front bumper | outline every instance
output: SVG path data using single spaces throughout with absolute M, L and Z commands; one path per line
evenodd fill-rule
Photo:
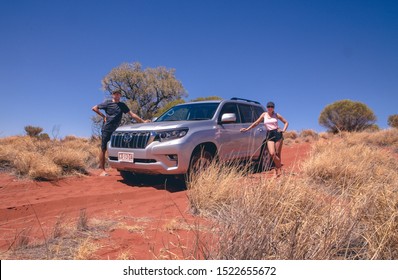
M 118 170 L 128 171 L 136 173 L 153 174 L 160 174 L 171 175 L 184 174 L 187 172 L 191 155 L 190 152 L 183 152 L 186 151 L 192 151 L 192 147 L 187 147 L 179 140 L 172 140 L 174 141 L 162 142 L 153 142 L 144 149 L 139 149 L 119 148 L 111 147 L 110 141 L 108 144 L 108 161 L 110 166 Z M 128 162 L 118 161 L 118 152 L 134 153 L 134 163 Z

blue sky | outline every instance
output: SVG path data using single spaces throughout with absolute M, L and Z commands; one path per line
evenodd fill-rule
M 188 92 L 188 99 L 213 95 L 228 99 L 234 96 L 257 100 L 264 104 L 272 99 L 276 104 L 276 110 L 290 122 L 289 130 L 313 129 L 319 132 L 326 130 L 318 125 L 319 114 L 326 105 L 344 99 L 363 102 L 374 111 L 380 127 L 387 128 L 387 117 L 398 112 L 398 1 L 375 0 L 371 1 L 286 0 L 240 1 L 175 0 L 161 1 L 149 0 L 113 1 L 27 1 L 0 1 L 0 89 L 2 104 L 0 112 L 0 137 L 24 133 L 24 125 L 41 126 L 51 137 L 53 129 L 58 130 L 58 136 L 72 135 L 87 137 L 91 135 L 91 107 L 101 102 L 106 94 L 101 89 L 101 79 L 113 68 L 125 62 L 140 62 L 144 68 L 162 66 L 176 69 L 176 76 Z

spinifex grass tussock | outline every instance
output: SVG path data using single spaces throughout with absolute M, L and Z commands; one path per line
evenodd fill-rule
M 298 138 L 299 136 L 299 134 L 295 131 L 287 131 L 283 133 L 283 136 L 286 141 L 286 139 L 290 139 L 294 140 Z
M 366 144 L 348 144 L 340 138 L 333 142 L 321 141 L 315 144 L 310 156 L 304 164 L 300 176 L 289 175 L 288 171 L 280 179 L 270 179 L 266 177 L 248 176 L 234 167 L 224 173 L 225 167 L 214 164 L 193 179 L 194 184 L 189 185 L 188 195 L 191 205 L 214 222 L 215 233 L 218 246 L 209 248 L 209 258 L 218 259 L 398 259 L 398 190 L 397 159 L 384 149 L 372 147 Z
M 188 184 L 188 196 L 191 204 L 191 208 L 194 213 L 204 212 L 211 213 L 218 210 L 220 205 L 227 204 L 234 198 L 235 194 L 239 190 L 230 186 L 240 185 L 244 174 L 244 170 L 239 168 L 233 164 L 219 164 L 214 161 L 205 170 L 201 171 L 199 175 L 193 176 Z
M 99 144 L 98 140 L 94 140 L 74 137 L 67 137 L 62 140 L 42 140 L 37 138 L 26 136 L 14 136 L 0 139 L 0 170 L 10 171 L 21 177 L 27 177 L 40 180 L 54 180 L 64 176 L 86 174 L 88 169 L 96 167 L 98 163 Z
M 396 172 L 398 168 L 397 159 L 392 156 L 388 153 L 374 147 L 370 147 L 364 144 L 354 144 L 343 141 L 328 142 L 319 142 L 313 145 L 310 158 L 303 163 L 303 171 L 307 177 L 326 186 L 331 186 L 334 191 L 345 191 L 352 194 L 378 186 L 386 186 L 397 187 L 398 179 Z
M 366 242 L 366 250 L 365 259 L 398 259 L 398 175 L 396 171 L 398 167 L 398 160 L 388 152 L 375 146 L 371 147 L 367 144 L 358 144 L 339 141 L 334 143 L 319 143 L 314 147 L 313 154 L 304 165 L 304 171 L 311 181 L 326 189 L 340 193 L 345 197 L 351 210 L 356 216 L 357 221 L 362 227 L 361 235 Z M 363 137 L 363 135 L 356 135 L 353 137 Z
M 218 237 L 217 247 L 213 249 L 209 256 L 214 259 L 327 259 L 331 256 L 341 258 L 346 254 L 343 248 L 347 248 L 354 235 L 352 228 L 356 221 L 338 198 L 330 198 L 323 193 L 319 193 L 311 187 L 302 179 L 287 175 L 282 179 L 266 179 L 250 178 L 239 173 L 229 170 L 229 174 L 234 174 L 232 181 L 228 175 L 228 180 L 224 181 L 225 177 L 221 175 L 225 167 L 220 167 L 213 165 L 199 175 L 198 181 L 207 181 L 206 186 L 212 187 L 214 192 L 222 193 L 223 196 L 205 195 L 207 203 L 202 202 L 196 206 L 203 212 L 213 219 Z M 189 198 L 196 195 L 197 187 L 189 190 Z M 197 199 L 190 203 L 197 203 Z M 211 178 L 216 179 L 211 183 Z
M 48 152 L 47 156 L 53 158 L 53 162 L 62 168 L 64 173 L 71 173 L 74 171 L 79 171 L 84 174 L 86 171 L 85 159 L 87 158 L 87 154 L 84 150 L 80 149 L 72 149 L 67 147 L 57 146 Z
M 317 139 L 318 137 L 318 133 L 315 131 L 311 129 L 305 129 L 307 130 L 302 130 L 300 133 L 300 137 L 305 138 L 310 138 Z
M 367 132 L 367 131 L 356 133 L 348 133 L 344 134 L 344 138 L 347 143 L 352 145 L 361 144 L 365 144 L 371 146 L 385 147 L 390 148 L 396 152 L 398 151 L 398 129 L 386 129 L 388 130 L 383 130 L 376 132 Z

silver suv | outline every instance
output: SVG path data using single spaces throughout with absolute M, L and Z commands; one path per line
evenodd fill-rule
M 108 144 L 109 166 L 119 170 L 124 179 L 134 174 L 150 174 L 185 175 L 195 171 L 216 158 L 220 161 L 243 160 L 250 160 L 259 161 L 264 160 L 266 152 L 264 145 L 266 130 L 262 125 L 245 133 L 240 132 L 240 128 L 247 127 L 259 117 L 265 110 L 260 103 L 246 99 L 234 98 L 230 100 L 223 100 L 196 102 L 177 105 L 167 111 L 154 121 L 150 123 L 134 123 L 119 127 L 113 134 Z

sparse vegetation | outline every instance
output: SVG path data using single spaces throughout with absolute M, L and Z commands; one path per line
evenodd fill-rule
M 52 229 L 46 229 L 46 231 L 50 231 L 49 238 L 41 240 L 33 236 L 31 228 L 27 228 L 16 234 L 8 249 L 0 253 L 1 259 L 29 259 L 33 260 L 37 259 L 42 260 L 60 259 L 67 260 L 82 260 L 95 259 L 95 251 L 99 249 L 100 245 L 95 241 L 99 238 L 106 237 L 112 223 L 103 221 L 100 225 L 94 223 L 89 223 L 86 214 L 81 212 L 76 222 L 65 220 L 65 217 L 62 215 L 57 219 Z M 82 219 L 84 219 L 84 228 L 75 225 L 82 224 Z
M 61 140 L 49 140 L 45 138 L 26 136 L 13 136 L 0 139 L 0 170 L 12 172 L 19 177 L 26 177 L 37 180 L 55 180 L 65 176 L 76 175 L 83 175 L 88 174 L 88 169 L 97 167 L 98 163 L 97 157 L 98 157 L 99 139 L 87 139 L 68 136 Z
M 390 131 L 382 131 L 377 133 L 351 133 L 316 143 L 308 160 L 304 162 L 300 176 L 285 174 L 280 180 L 241 176 L 240 171 L 229 170 L 225 173 L 225 167 L 214 165 L 196 177 L 189 186 L 188 195 L 191 206 L 198 213 L 213 220 L 215 225 L 218 246 L 213 248 L 207 257 L 214 259 L 398 259 L 398 227 L 397 210 L 398 192 L 397 157 L 390 153 L 391 143 L 396 143 L 398 135 Z M 385 146 L 386 138 L 389 144 Z M 223 174 L 235 174 L 229 176 Z
M 148 225 L 149 221 L 134 217 L 106 221 L 90 219 L 84 208 L 73 221 L 67 221 L 62 213 L 52 225 L 43 227 L 39 233 L 34 232 L 31 225 L 9 234 L 4 240 L 9 244 L 8 249 L 0 253 L 1 259 L 101 259 L 99 252 L 113 230 L 120 230 L 132 235 L 147 237 L 148 230 L 167 232 L 173 241 L 167 240 L 162 245 L 147 242 L 154 259 L 310 259 L 321 260 L 344 259 L 398 259 L 398 173 L 398 129 L 389 129 L 376 132 L 341 133 L 337 135 L 324 133 L 319 135 L 314 132 L 302 133 L 294 140 L 310 138 L 314 140 L 310 156 L 303 162 L 299 173 L 286 173 L 279 179 L 268 178 L 266 174 L 248 174 L 245 167 L 212 163 L 207 169 L 192 177 L 188 187 L 188 197 L 192 213 L 206 220 L 206 227 L 191 225 L 182 215 L 168 220 L 158 220 L 155 230 Z M 81 174 L 85 168 L 96 161 L 97 149 L 98 143 L 93 140 L 68 136 L 61 140 L 44 141 L 28 136 L 17 136 L 0 139 L 0 168 L 13 171 L 20 176 L 31 176 L 35 178 Z M 121 259 L 132 259 L 136 256 L 131 248 L 120 247 L 114 258 Z M 68 155 L 76 151 L 85 159 L 81 162 L 73 160 L 74 156 L 64 156 L 63 152 Z M 185 241 L 183 237 L 187 231 L 195 232 L 194 237 Z M 58 170 L 51 173 L 51 164 Z

